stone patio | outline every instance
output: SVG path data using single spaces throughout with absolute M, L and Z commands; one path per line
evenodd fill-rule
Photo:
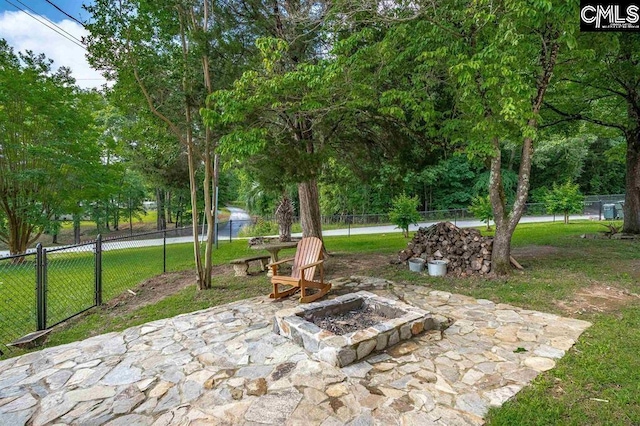
M 0 362 L 0 425 L 45 424 L 120 425 L 221 424 L 390 425 L 480 425 L 489 407 L 500 406 L 543 371 L 552 369 L 590 323 L 416 286 L 395 285 L 381 279 L 356 277 L 336 282 L 330 296 L 365 289 L 456 320 L 445 332 L 430 331 L 342 369 L 313 360 L 300 346 L 272 332 L 274 312 L 296 306 L 298 298 L 278 302 L 259 297 L 151 323 L 36 352 Z

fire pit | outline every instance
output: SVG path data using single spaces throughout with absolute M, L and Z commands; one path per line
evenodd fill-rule
M 450 323 L 449 319 L 397 301 L 381 297 L 366 291 L 343 295 L 331 300 L 303 305 L 295 308 L 278 311 L 275 316 L 274 331 L 290 339 L 301 346 L 317 359 L 339 367 L 343 367 L 370 354 L 384 349 L 425 331 L 446 328 Z

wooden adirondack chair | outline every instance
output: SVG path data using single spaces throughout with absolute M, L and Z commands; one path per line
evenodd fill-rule
M 324 283 L 324 279 L 322 247 L 322 241 L 316 237 L 305 237 L 298 244 L 296 253 L 294 258 L 286 259 L 269 264 L 273 272 L 271 280 L 273 287 L 273 292 L 268 296 L 271 298 L 280 298 L 288 296 L 300 290 L 301 292 L 300 303 L 307 303 L 315 300 L 323 296 L 331 289 L 331 283 Z M 278 266 L 286 262 L 294 261 L 291 276 L 282 276 L 278 275 Z M 320 281 L 313 280 L 317 266 L 320 270 Z M 292 287 L 283 291 L 279 291 L 279 285 L 286 285 Z M 319 289 L 314 294 L 307 294 L 307 288 Z

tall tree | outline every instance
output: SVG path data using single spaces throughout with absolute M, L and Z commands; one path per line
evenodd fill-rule
M 580 49 L 563 59 L 563 65 L 560 69 L 562 85 L 548 105 L 554 112 L 566 119 L 582 120 L 612 130 L 626 139 L 626 167 L 623 233 L 640 234 L 640 33 L 626 33 L 584 34 L 578 40 Z
M 500 275 L 510 272 L 510 255 L 511 237 L 524 210 L 528 194 L 534 143 L 538 132 L 540 111 L 556 65 L 559 49 L 573 42 L 572 23 L 578 10 L 576 1 L 546 1 L 518 2 L 481 0 L 477 1 L 416 2 L 381 6 L 376 2 L 351 3 L 350 15 L 361 19 L 364 24 L 375 27 L 381 23 L 393 23 L 380 43 L 397 47 L 391 51 L 412 52 L 404 59 L 411 81 L 430 89 L 427 96 L 412 91 L 390 92 L 388 96 L 405 109 L 422 110 L 428 126 L 424 130 L 438 133 L 446 142 L 459 145 L 469 156 L 484 159 L 490 171 L 489 192 L 496 224 L 491 270 Z M 519 141 L 521 153 L 517 187 L 513 203 L 508 203 L 504 186 L 502 153 L 505 143 Z M 441 123 L 433 124 L 442 108 L 442 98 L 437 97 L 438 92 L 448 94 L 452 103 L 446 107 Z M 433 90 L 443 84 L 447 86 L 442 90 Z M 362 35 L 372 32 L 365 27 Z M 392 60 L 381 54 L 380 59 Z
M 8 244 L 11 254 L 22 253 L 40 236 L 55 214 L 61 214 L 60 207 L 79 197 L 78 180 L 95 184 L 98 180 L 96 175 L 101 169 L 95 134 L 91 136 L 92 126 L 91 105 L 87 96 L 79 91 L 70 75 L 68 69 L 60 68 L 56 73 L 51 70 L 52 61 L 31 52 L 16 55 L 4 40 L 0 40 L 0 163 L 0 240 Z
M 89 60 L 98 68 L 105 70 L 106 75 L 117 81 L 116 87 L 145 100 L 149 111 L 162 121 L 186 150 L 189 169 L 194 255 L 199 288 L 204 289 L 211 286 L 213 229 L 216 202 L 213 199 L 217 176 L 215 168 L 215 137 L 200 121 L 198 110 L 203 107 L 207 95 L 231 81 L 238 71 L 232 64 L 236 64 L 237 53 L 244 43 L 243 35 L 229 11 L 235 2 L 219 3 L 208 0 L 191 1 L 187 0 L 124 0 L 115 4 L 108 0 L 98 0 L 86 8 L 93 16 L 93 21 L 88 27 L 91 33 L 88 39 Z M 198 239 L 198 186 L 195 173 L 201 164 L 204 169 L 203 189 L 205 204 L 204 214 L 207 222 L 207 239 L 205 245 L 205 258 L 203 262 Z
M 322 127 L 328 105 L 335 100 L 328 91 L 320 90 L 327 85 L 325 69 L 320 63 L 324 40 L 323 25 L 328 7 L 328 2 L 288 1 L 275 0 L 269 4 L 270 9 L 260 8 L 265 30 L 269 36 L 260 38 L 257 44 L 263 57 L 263 67 L 258 70 L 247 71 L 235 84 L 233 90 L 218 92 L 212 98 L 212 109 L 204 112 L 208 126 L 229 132 L 222 140 L 228 152 L 248 158 L 257 163 L 261 179 L 269 184 L 280 186 L 287 183 L 297 183 L 300 206 L 300 217 L 304 235 L 322 238 L 319 198 L 317 181 L 325 147 L 326 133 Z

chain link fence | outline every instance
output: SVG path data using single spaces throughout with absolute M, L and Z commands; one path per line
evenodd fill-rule
M 34 330 L 36 323 L 36 289 L 35 280 L 37 272 L 36 267 L 36 253 L 0 258 L 0 355 L 7 353 L 9 349 L 6 344 Z
M 74 245 L 51 248 L 45 248 L 40 244 L 25 254 L 0 257 L 0 357 L 13 351 L 10 344 L 34 331 L 46 330 L 93 307 L 103 304 L 132 289 L 144 280 L 165 272 L 184 270 L 193 267 L 193 227 L 185 227 L 149 232 L 114 238 L 103 238 L 99 236 L 95 241 Z M 251 221 L 221 224 L 219 238 L 223 241 L 235 238 L 240 226 Z M 206 230 L 199 226 L 197 238 L 202 244 Z
M 336 226 L 343 226 L 344 228 L 373 226 L 382 225 L 391 225 L 388 214 L 344 214 L 340 215 L 328 215 L 320 217 L 323 225 Z M 420 222 L 430 222 L 449 221 L 453 223 L 460 221 L 467 221 L 476 219 L 470 211 L 466 209 L 452 209 L 423 211 L 419 212 L 421 217 Z M 593 199 L 584 201 L 584 207 L 581 213 L 575 213 L 600 219 L 602 219 L 602 206 L 611 200 L 619 200 L 620 196 L 623 200 L 625 195 L 612 195 L 610 196 L 596 196 L 604 199 Z M 527 203 L 524 211 L 523 216 L 530 217 L 554 216 L 554 214 L 549 212 L 544 203 Z M 264 222 L 275 222 L 275 218 L 271 216 L 261 218 Z M 299 216 L 294 217 L 294 223 L 299 222 Z
M 85 243 L 78 246 L 47 249 L 41 249 L 36 256 L 41 262 L 44 272 L 41 280 L 36 280 L 36 292 L 41 285 L 45 292 L 44 328 L 49 328 L 96 305 L 95 294 L 95 270 L 96 266 L 95 243 Z M 43 329 L 40 325 L 37 329 Z

